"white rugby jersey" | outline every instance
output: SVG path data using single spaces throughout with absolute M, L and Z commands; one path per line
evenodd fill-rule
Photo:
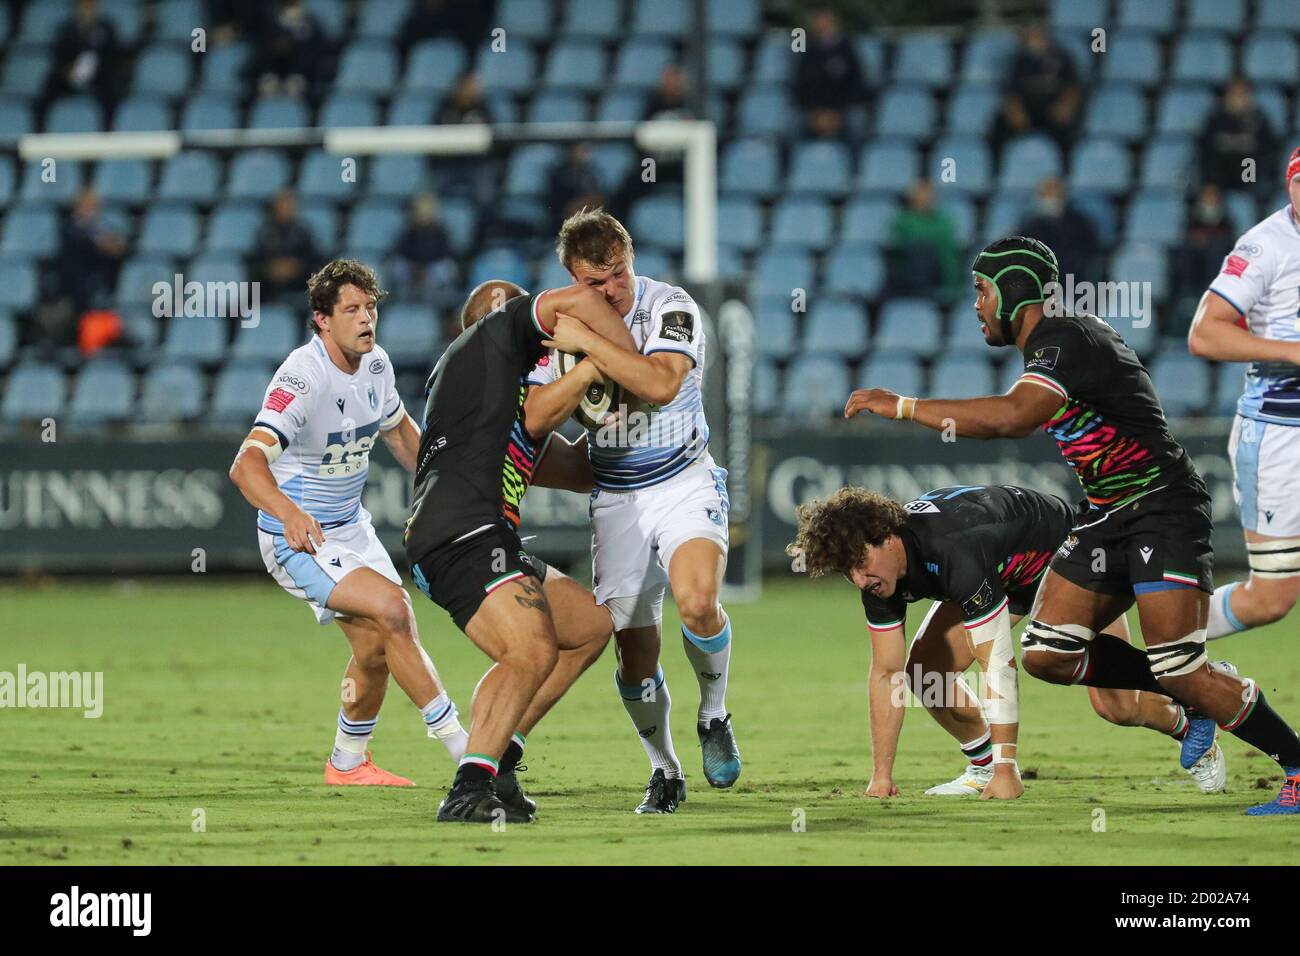
M 1254 335 L 1277 340 L 1300 340 L 1300 227 L 1289 204 L 1247 231 L 1225 259 L 1220 273 L 1209 287 L 1245 316 L 1247 328 Z M 1244 392 L 1238 404 L 1238 413 L 1244 417 L 1270 423 L 1300 425 L 1300 367 L 1288 363 L 1252 362 L 1247 367 Z
M 637 276 L 635 301 L 624 319 L 639 350 L 646 355 L 669 351 L 687 355 L 694 364 L 673 401 L 648 415 L 648 420 L 630 422 L 628 428 L 593 430 L 588 437 L 588 449 L 596 487 L 616 490 L 646 487 L 673 477 L 706 452 L 710 433 L 704 415 L 702 387 L 705 358 L 705 338 L 697 304 L 685 290 L 660 281 Z M 556 361 L 546 356 L 533 370 L 527 379 L 529 385 L 545 385 L 557 377 Z
M 369 453 L 379 433 L 400 424 L 404 416 L 388 354 L 377 345 L 363 357 L 357 372 L 350 376 L 332 362 L 318 336 L 314 334 L 309 342 L 292 352 L 275 373 L 253 424 L 278 436 L 284 452 L 270 466 L 280 490 L 327 529 L 356 522 L 362 513 L 361 499 L 368 471 Z M 283 534 L 282 522 L 259 509 L 257 526 L 268 533 Z

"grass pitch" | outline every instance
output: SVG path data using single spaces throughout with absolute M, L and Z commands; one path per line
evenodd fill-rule
M 104 712 L 97 720 L 72 710 L 0 709 L 0 864 L 782 864 L 1237 864 L 1293 862 L 1294 820 L 1243 817 L 1244 806 L 1272 797 L 1278 779 L 1274 763 L 1228 736 L 1229 793 L 1203 796 L 1177 766 L 1175 745 L 1150 731 L 1111 727 L 1093 716 L 1082 688 L 1056 688 L 1022 676 L 1021 766 L 1027 777 L 1025 797 L 1011 804 L 921 796 L 926 787 L 954 776 L 963 763 L 953 743 L 920 708 L 906 715 L 896 778 L 904 796 L 886 803 L 862 798 L 870 767 L 866 693 L 869 647 L 857 594 L 843 583 L 771 582 L 759 604 L 729 607 L 736 633 L 729 698 L 745 763 L 741 781 L 730 791 L 712 791 L 704 782 L 692 723 L 699 694 L 677 637 L 667 638 L 664 666 L 674 698 L 675 743 L 688 773 L 689 799 L 674 817 L 634 817 L 648 771 L 644 754 L 612 686 L 613 651 L 608 652 L 530 737 L 523 783 L 540 804 L 538 824 L 492 829 L 434 823 L 435 811 L 454 768 L 393 684 L 372 746 L 380 765 L 417 780 L 417 790 L 326 788 L 321 775 L 334 733 L 338 686 L 348 650 L 339 630 L 315 626 L 308 610 L 263 578 L 0 586 L 0 671 L 104 671 Z M 1300 646 L 1295 615 L 1289 622 L 1214 644 L 1212 650 L 1259 680 L 1273 704 L 1293 722 L 1300 721 Z M 436 607 L 415 594 L 422 639 L 463 712 L 487 662 Z

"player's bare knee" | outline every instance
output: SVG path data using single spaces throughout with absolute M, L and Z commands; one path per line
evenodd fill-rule
M 1278 589 L 1274 588 L 1260 592 L 1254 604 L 1259 625 L 1274 623 L 1286 617 L 1295 605 L 1297 598 L 1296 592 L 1290 589 Z
M 1078 661 L 1075 655 L 1063 655 L 1055 652 L 1036 650 L 1025 650 L 1021 663 L 1027 673 L 1038 679 L 1052 683 L 1069 684 Z
M 674 596 L 682 623 L 692 634 L 703 637 L 712 636 L 722 629 L 723 623 L 721 608 L 714 594 L 703 593 L 688 593 L 681 596 Z
M 413 611 L 409 598 L 404 590 L 394 587 L 383 600 L 377 615 L 377 622 L 384 632 L 386 641 L 390 642 L 395 641 L 407 643 L 416 641 L 416 633 L 414 625 Z

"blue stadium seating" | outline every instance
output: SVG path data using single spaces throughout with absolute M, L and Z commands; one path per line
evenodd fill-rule
M 248 41 L 235 41 L 224 45 L 210 48 L 201 58 L 199 89 L 205 91 L 232 94 L 240 93 L 244 89 L 242 75 L 251 55 L 251 47 Z
M 1089 136 L 1114 136 L 1130 142 L 1140 140 L 1147 132 L 1147 105 L 1141 90 L 1134 84 L 1106 84 L 1093 93 L 1086 110 L 1084 123 L 1085 131 Z
M 360 183 L 365 181 L 363 166 L 358 163 L 356 181 L 350 181 L 344 178 L 344 168 L 341 156 L 322 152 L 313 152 L 306 155 L 300 164 L 296 189 L 302 199 L 312 201 L 324 199 L 335 201 L 355 198 L 359 195 Z
M 354 207 L 345 232 L 345 244 L 352 248 L 364 248 L 378 250 L 386 254 L 396 241 L 405 224 L 406 214 L 400 205 L 390 200 L 377 199 Z
M 1248 38 L 1243 51 L 1242 65 L 1244 74 L 1254 83 L 1269 83 L 1292 84 L 1300 73 L 1300 54 L 1295 37 L 1278 33 L 1257 33 Z
M 842 412 L 850 390 L 848 372 L 841 358 L 814 355 L 800 357 L 794 361 L 786 372 L 783 405 L 786 414 L 793 418 L 819 418 Z
M 1109 0 L 1051 0 L 1049 20 L 1053 29 L 1072 29 L 1086 31 L 1108 21 L 1109 7 Z
M 174 203 L 152 207 L 145 214 L 136 248 L 138 252 L 147 255 L 172 255 L 189 258 L 197 250 L 200 236 L 200 218 L 194 209 L 184 205 Z
M 188 92 L 193 84 L 193 65 L 199 56 L 190 52 L 188 47 L 171 44 L 156 44 L 144 50 L 136 62 L 132 90 L 136 94 L 154 94 L 162 97 L 177 98 Z M 190 22 L 194 24 L 203 22 L 201 18 Z
M 824 291 L 830 295 L 859 297 L 872 301 L 880 296 L 885 287 L 886 271 L 883 258 L 879 248 L 873 245 L 844 244 L 836 247 L 827 259 L 823 280 Z
M 795 72 L 795 55 L 788 35 L 774 33 L 763 38 L 757 45 L 754 60 L 754 65 L 750 78 L 750 83 L 763 84 L 784 84 L 791 80 Z
M 0 402 L 0 420 L 9 423 L 38 422 L 47 417 L 58 418 L 62 413 L 66 397 L 66 386 L 63 375 L 54 365 L 32 362 L 23 362 L 16 366 L 10 374 L 3 398 Z
M 174 316 L 168 320 L 163 346 L 164 358 L 178 362 L 189 362 L 206 366 L 216 365 L 224 357 L 227 344 L 227 329 L 231 320 L 224 316 Z
M 55 210 L 45 205 L 23 204 L 12 207 L 5 218 L 0 236 L 0 253 L 7 255 L 18 255 L 34 257 L 47 257 L 55 254 L 59 246 L 59 224 Z
M 20 28 L 16 38 L 20 43 L 45 45 L 52 43 L 61 28 L 70 15 L 72 5 L 70 0 L 45 0 L 45 2 L 29 4 L 24 10 Z
M 893 77 L 894 83 L 914 83 L 933 89 L 942 89 L 950 85 L 954 74 L 952 47 L 947 40 L 937 35 L 922 33 L 917 33 L 905 37 L 896 45 Z
M 393 126 L 413 126 L 426 125 L 432 122 L 436 116 L 438 105 L 438 98 L 433 94 L 416 91 L 402 93 L 390 99 L 385 124 Z
M 715 90 L 734 91 L 741 87 L 746 81 L 745 53 L 738 42 L 726 38 L 714 37 L 709 40 L 706 55 L 706 70 L 709 87 Z
M 829 204 L 818 199 L 789 197 L 778 201 L 773 210 L 770 234 L 772 242 L 783 245 L 808 247 L 814 249 L 824 249 L 831 243 L 833 236 L 833 216 Z
M 927 357 L 934 354 L 943 346 L 942 317 L 935 305 L 928 300 L 916 298 L 895 298 L 887 302 L 881 309 L 876 334 L 873 340 L 873 349 L 886 349 Z
M 1169 87 L 1161 97 L 1157 113 L 1156 128 L 1160 133 L 1174 133 L 1197 134 L 1203 129 L 1205 120 L 1214 105 L 1213 91 L 1208 86 L 1181 84 Z
M 94 358 L 84 365 L 77 376 L 68 408 L 69 419 L 74 425 L 89 425 L 127 421 L 132 414 L 135 396 L 135 379 L 129 368 L 116 359 Z
M 145 373 L 141 394 L 135 413 L 138 421 L 154 423 L 176 423 L 196 419 L 202 414 L 206 395 L 206 389 L 201 371 L 193 365 L 169 362 L 152 367 Z
M 233 94 L 213 91 L 200 93 L 189 99 L 180 112 L 180 126 L 183 131 L 189 131 L 238 128 L 241 124 L 239 109 Z
M 520 38 L 516 38 L 507 48 L 508 55 L 494 53 L 489 43 L 479 48 L 475 65 L 485 93 L 502 92 L 517 94 L 527 91 L 537 82 L 538 70 L 537 57 L 533 48 Z
M 617 89 L 609 89 L 600 97 L 593 119 L 602 122 L 639 122 L 643 117 L 646 109 L 647 95 L 643 90 Z
M 852 299 L 831 297 L 819 297 L 809 310 L 805 332 L 802 343 L 802 352 L 809 355 L 830 354 L 853 357 L 862 353 L 867 343 L 867 322 L 864 308 Z
M 781 400 L 780 381 L 780 372 L 771 360 L 760 359 L 755 365 L 751 401 L 755 413 L 761 415 L 772 415 L 780 409 Z
M 1295 6 L 1293 0 L 1256 0 L 1254 28 L 1258 30 L 1268 29 L 1295 32 L 1300 31 L 1300 24 L 1297 20 Z
M 1164 77 L 1162 58 L 1158 41 L 1154 35 L 1143 32 L 1126 32 L 1117 33 L 1103 57 L 1101 74 L 1103 81 L 1128 82 L 1149 89 L 1161 84 Z
M 380 121 L 380 113 L 378 102 L 370 96 L 363 94 L 336 93 L 330 96 L 323 104 L 317 119 L 317 126 L 326 128 L 343 127 L 361 127 L 378 125 Z
M 680 252 L 684 242 L 684 211 L 680 196 L 651 195 L 636 201 L 630 211 L 628 228 L 633 235 L 652 236 L 657 244 L 668 247 L 675 252 Z
M 1202 359 L 1190 355 L 1184 347 L 1175 350 L 1163 351 L 1154 358 L 1150 364 L 1152 380 L 1167 416 L 1176 416 L 1198 413 L 1207 406 L 1211 399 L 1210 365 Z
M 426 157 L 414 154 L 388 154 L 373 157 L 368 164 L 369 173 L 364 180 L 368 194 L 372 196 L 399 199 L 408 199 L 417 193 L 429 190 L 431 185 Z M 363 182 L 359 176 L 358 182 Z
M 286 306 L 277 304 L 260 305 L 257 324 L 246 325 L 241 322 L 236 330 L 229 357 L 232 363 L 243 364 L 265 362 L 278 363 L 305 340 L 305 321 L 300 322 Z M 381 318 L 386 318 L 390 307 L 381 307 Z M 266 379 L 257 388 L 264 388 Z M 387 333 L 387 323 L 383 327 L 383 332 Z
M 719 200 L 717 212 L 719 246 L 729 247 L 746 252 L 752 252 L 757 249 L 763 240 L 764 232 L 764 214 L 761 205 L 753 200 L 742 196 L 725 196 Z
M 547 65 L 542 77 L 544 85 L 553 88 L 579 91 L 593 94 L 601 88 L 608 73 L 608 63 L 606 54 L 602 46 L 594 42 L 582 40 L 559 40 L 552 48 L 547 58 Z
M 744 39 L 750 38 L 757 34 L 761 26 L 762 14 L 759 0 L 707 0 L 706 13 L 706 22 L 709 32 Z
M 220 186 L 221 170 L 215 156 L 211 152 L 191 151 L 178 154 L 167 161 L 163 167 L 158 188 L 158 198 L 163 199 L 185 199 L 204 204 L 211 203 L 216 199 Z
M 1149 243 L 1130 243 L 1120 246 L 1111 258 L 1109 277 L 1110 281 L 1147 282 L 1156 300 L 1163 299 L 1169 292 L 1168 267 L 1164 251 L 1157 245 Z
M 550 0 L 502 0 L 498 15 L 499 22 L 508 25 L 509 32 L 535 41 L 546 41 L 552 36 L 554 18 L 554 9 Z
M 568 36 L 592 38 L 610 41 L 625 33 L 626 25 L 622 4 L 616 0 L 587 0 L 583 3 L 566 3 L 566 15 L 562 32 Z
M 312 125 L 307 104 L 299 98 L 282 95 L 257 100 L 250 109 L 246 124 L 253 129 L 303 128 Z
M 589 108 L 585 97 L 580 93 L 551 90 L 543 90 L 533 97 L 526 115 L 527 122 L 548 123 L 583 122 L 589 119 Z
M 433 313 L 427 306 L 412 304 L 395 303 L 384 308 L 382 312 L 383 324 L 382 334 L 385 347 L 396 367 L 429 368 L 436 357 L 439 347 L 439 335 Z
M 83 133 L 102 132 L 104 128 L 103 112 L 99 102 L 89 96 L 73 95 L 60 98 L 53 103 L 46 116 L 44 130 L 51 133 Z
M 463 47 L 454 40 L 447 38 L 431 38 L 422 40 L 413 46 L 407 60 L 404 75 L 403 86 L 407 91 L 443 94 L 451 90 L 457 78 L 464 70 L 467 64 L 467 58 Z M 529 33 L 512 24 L 511 30 L 529 38 Z
M 260 408 L 268 384 L 274 372 L 274 366 L 255 362 L 258 357 L 253 357 L 253 364 L 231 363 L 222 368 L 215 378 L 209 414 L 213 422 L 251 424 Z
M 31 107 L 24 99 L 6 96 L 0 100 L 0 135 L 17 136 L 22 136 L 34 131 L 34 122 Z
M 737 114 L 738 131 L 743 135 L 767 135 L 788 137 L 797 133 L 800 127 L 788 90 L 783 87 L 772 86 L 750 87 L 742 93 Z
M 988 146 L 980 137 L 953 133 L 937 141 L 930 154 L 928 168 L 933 178 L 941 182 L 943 189 L 955 189 L 968 194 L 985 195 L 991 187 L 993 180 L 993 161 Z M 943 163 L 950 158 L 954 163 L 951 183 L 942 179 Z
M 1190 136 L 1174 134 L 1163 134 L 1149 142 L 1142 155 L 1140 182 L 1141 187 L 1174 188 L 1185 189 L 1190 182 L 1194 155 L 1192 142 Z
M 370 0 L 361 6 L 357 29 L 360 35 L 367 38 L 391 39 L 397 35 L 405 23 L 410 11 L 411 0 Z
M 1183 36 L 1177 43 L 1173 57 L 1171 78 L 1175 81 L 1221 84 L 1229 80 L 1233 67 L 1233 55 L 1230 41 L 1220 33 L 1199 32 Z
M 857 387 L 875 387 L 884 388 L 906 395 L 915 395 L 923 391 L 923 375 L 921 365 L 910 352 L 874 348 L 857 376 Z M 849 396 L 846 391 L 840 397 L 840 409 Z
M 768 296 L 760 299 L 755 309 L 756 341 L 760 355 L 777 359 L 786 359 L 793 355 L 797 346 L 797 332 L 799 316 L 792 311 L 790 297 Z
M 12 314 L 7 311 L 0 311 L 0 367 L 6 367 L 12 363 L 17 347 L 17 324 Z
M 525 258 L 512 248 L 492 248 L 479 253 L 472 262 L 467 287 L 472 288 L 490 279 L 502 279 L 514 282 L 527 289 L 531 283 L 531 270 Z
M 840 143 L 821 141 L 814 141 L 799 144 L 794 148 L 787 185 L 788 192 L 840 197 L 849 191 L 851 171 L 848 149 Z
M 247 201 L 228 200 L 217 207 L 208 219 L 205 241 L 205 250 L 245 254 L 251 252 L 265 214 L 263 207 L 255 203 Z
M 998 388 L 989 357 L 968 352 L 946 352 L 932 367 L 929 393 L 955 399 L 979 397 L 997 393 Z
M 1062 161 L 1059 148 L 1050 138 L 1040 134 L 1028 134 L 1009 141 L 1004 151 L 999 179 L 999 187 L 1005 191 L 1034 189 L 1045 177 L 1062 175 Z
M 932 135 L 937 125 L 937 108 L 933 97 L 925 88 L 917 86 L 894 86 L 885 91 L 877 107 L 875 131 L 878 136 L 920 139 Z
M 1184 233 L 1184 204 L 1180 196 L 1170 191 L 1149 191 L 1137 197 L 1131 205 L 1125 235 L 1126 240 L 1137 242 L 1155 242 L 1170 245 L 1181 240 Z
M 757 256 L 754 268 L 760 295 L 783 296 L 789 301 L 795 290 L 803 290 L 806 297 L 813 290 L 815 273 L 811 255 L 806 249 L 770 245 Z
M 45 49 L 11 47 L 5 59 L 3 73 L 0 77 L 0 86 L 6 93 L 21 95 L 28 98 L 35 97 L 45 88 L 51 66 L 51 56 Z
M 988 86 L 968 86 L 959 87 L 949 100 L 946 125 L 947 130 L 952 133 L 968 134 L 981 137 L 987 134 L 991 127 L 1000 103 L 1000 97 L 996 89 Z
M 207 15 L 206 5 L 200 0 L 165 0 L 156 8 L 155 19 L 155 38 L 160 40 L 177 41 L 189 44 L 192 39 L 192 31 L 207 22 Z
M 894 197 L 878 195 L 856 198 L 847 203 L 843 216 L 840 241 L 846 243 L 882 244 L 889 238 L 890 225 L 900 205 Z
M 1084 142 L 1074 151 L 1070 179 L 1070 185 L 1073 190 L 1098 190 L 1113 195 L 1123 194 L 1129 190 L 1132 180 L 1132 163 L 1130 153 L 1125 144 L 1110 139 L 1092 139 Z
M 1015 35 L 1011 31 L 1002 29 L 980 29 L 965 47 L 961 77 L 963 83 L 995 86 L 1001 83 L 1007 72 L 1017 46 Z
M 863 150 L 858 179 L 858 188 L 865 191 L 886 191 L 898 193 L 904 192 L 920 174 L 920 154 L 910 143 L 897 140 L 882 140 L 870 144 Z
M 30 309 L 36 304 L 38 293 L 38 284 L 36 270 L 33 264 L 24 261 L 0 260 L 0 287 L 5 289 L 5 306 L 20 311 Z
M 227 196 L 236 199 L 266 200 L 289 184 L 289 162 L 281 152 L 264 149 L 259 149 L 239 153 L 232 160 L 228 170 Z
M 726 146 L 722 152 L 719 175 L 721 191 L 728 194 L 748 194 L 763 198 L 772 197 L 779 187 L 780 155 L 774 144 L 758 139 L 737 139 Z
M 1239 33 L 1245 22 L 1244 0 L 1188 0 L 1188 6 L 1185 27 L 1193 29 L 1229 30 Z
M 149 95 L 136 95 L 128 98 L 117 109 L 113 117 L 112 130 L 118 132 L 134 132 L 168 130 L 174 128 L 174 119 L 171 109 L 165 100 L 160 97 Z

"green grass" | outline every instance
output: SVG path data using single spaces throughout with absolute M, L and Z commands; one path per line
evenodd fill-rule
M 347 651 L 338 628 L 317 628 L 306 609 L 265 581 L 82 583 L 0 588 L 5 634 L 0 641 L 0 670 L 103 670 L 105 707 L 99 720 L 68 710 L 0 710 L 0 864 L 704 863 L 933 863 L 1228 864 L 1293 862 L 1293 823 L 1243 817 L 1242 807 L 1273 796 L 1274 764 L 1228 737 L 1229 793 L 1201 796 L 1177 765 L 1175 745 L 1150 731 L 1111 727 L 1092 715 L 1084 692 L 1022 678 L 1021 766 L 1031 775 L 1023 799 L 1007 804 L 923 797 L 923 788 L 954 776 L 962 764 L 954 745 L 920 709 L 906 716 L 896 779 L 905 796 L 885 803 L 862 798 L 869 764 L 865 686 L 869 652 L 857 594 L 844 584 L 770 583 L 760 604 L 730 607 L 736 634 L 729 699 L 745 761 L 743 777 L 732 791 L 712 791 L 704 784 L 692 724 L 697 692 L 678 639 L 668 639 L 664 665 L 675 700 L 676 743 L 691 785 L 688 801 L 674 817 L 640 818 L 631 814 L 648 774 L 643 752 L 612 686 L 613 652 L 602 658 L 530 738 L 524 784 L 540 803 L 539 823 L 505 829 L 434 824 L 435 809 L 453 770 L 443 749 L 427 738 L 411 703 L 392 685 L 373 746 L 381 765 L 416 779 L 417 790 L 331 789 L 322 784 L 322 766 L 333 737 L 338 685 Z M 1258 680 L 1280 712 L 1300 721 L 1300 650 L 1294 621 L 1213 646 Z M 434 606 L 416 594 L 422 639 L 464 709 L 486 661 Z M 192 830 L 195 809 L 205 812 L 206 832 Z M 806 832 L 791 832 L 797 812 L 806 814 Z M 1094 832 L 1097 808 L 1105 813 L 1105 832 Z

